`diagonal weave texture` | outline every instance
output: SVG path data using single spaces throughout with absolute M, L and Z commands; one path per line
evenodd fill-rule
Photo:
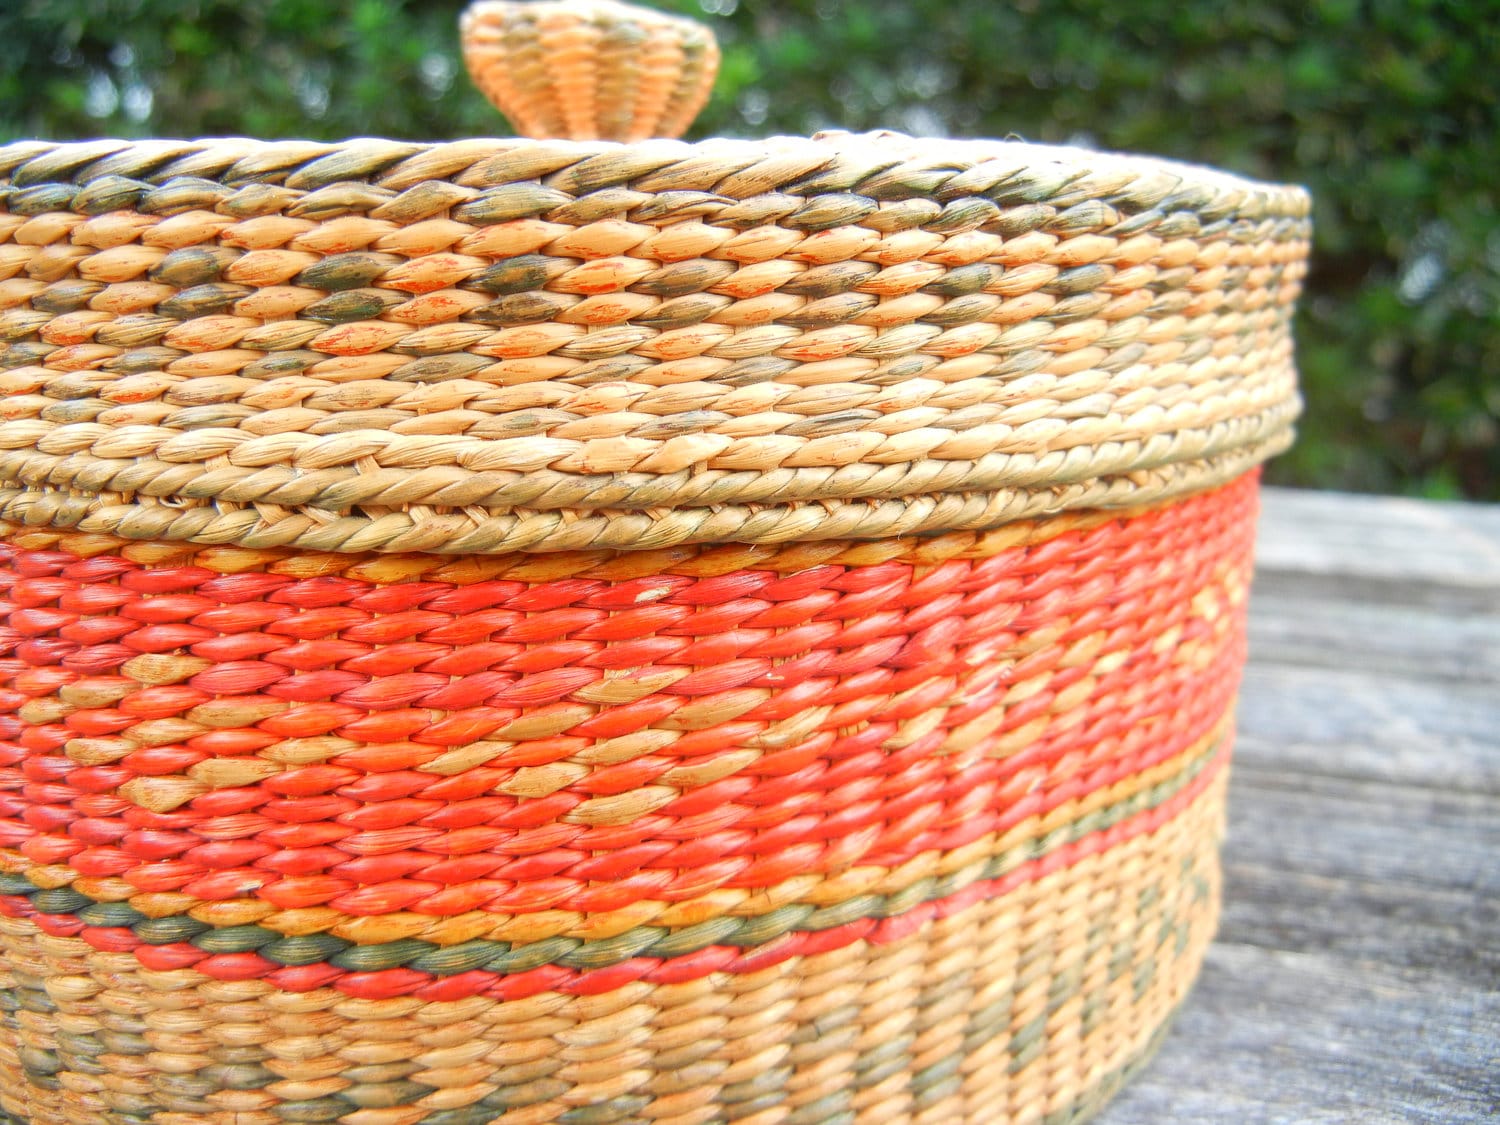
M 1029 145 L 838 136 L 804 140 L 635 145 L 473 140 L 444 145 L 222 141 L 10 145 L 0 150 L 0 516 L 24 522 L 150 539 L 326 551 L 484 553 L 873 538 L 990 527 L 1041 513 L 1137 505 L 1205 489 L 1238 475 L 1288 444 L 1297 407 L 1288 324 L 1307 256 L 1307 197 L 1184 165 Z
M 1229 706 L 1240 666 L 1256 485 L 1252 475 L 1206 495 L 1121 514 L 1087 513 L 932 539 L 466 560 L 197 547 L 9 525 L 3 531 L 0 740 L 0 1108 L 38 1125 L 260 1125 L 319 1120 L 364 1125 L 478 1125 L 493 1122 L 972 1122 L 1080 1119 L 1141 1060 L 1192 979 L 1214 926 Z

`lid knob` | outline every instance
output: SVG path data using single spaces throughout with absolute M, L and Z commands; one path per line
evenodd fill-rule
M 612 0 L 478 0 L 460 18 L 464 62 L 477 85 L 523 136 L 632 142 L 655 137 L 677 138 L 686 130 L 710 94 L 720 58 L 713 32 L 695 21 Z

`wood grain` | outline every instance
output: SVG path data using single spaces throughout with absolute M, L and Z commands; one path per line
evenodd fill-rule
M 1231 807 L 1223 926 L 1200 981 L 1154 1065 L 1095 1120 L 1101 1125 L 1278 1125 L 1338 1123 L 1463 1125 L 1500 1120 L 1500 775 L 1500 508 L 1272 490 L 1267 493 Z

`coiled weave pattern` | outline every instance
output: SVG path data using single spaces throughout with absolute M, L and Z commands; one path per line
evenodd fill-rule
M 685 543 L 776 543 L 982 529 L 1048 512 L 1134 506 L 1219 485 L 1287 445 L 1297 407 L 1288 326 L 1307 252 L 1306 196 L 1183 165 L 1028 145 L 839 135 L 810 140 L 608 143 L 473 141 L 442 145 L 223 141 L 11 145 L 0 150 L 0 515 L 18 521 L 147 539 L 354 552 L 489 552 L 659 548 Z
M 925 539 L 450 559 L 432 555 L 332 554 L 150 542 L 51 528 L 1 527 L 0 732 L 0 1108 L 36 1125 L 553 1122 L 1069 1121 L 1086 1114 L 1138 1063 L 1193 977 L 1214 923 L 1228 712 L 1241 660 L 1256 485 L 1252 474 L 1210 493 L 1123 513 L 1086 512 Z

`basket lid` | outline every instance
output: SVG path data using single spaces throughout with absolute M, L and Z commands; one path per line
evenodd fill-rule
M 977 529 L 1062 509 L 1134 506 L 1223 482 L 1287 446 L 1298 407 L 1288 323 L 1307 255 L 1306 194 L 1182 163 L 1022 143 L 835 133 L 754 141 L 519 139 L 420 144 L 366 139 L 333 144 L 242 140 L 23 142 L 0 151 L 0 518 L 143 538 L 344 551 L 502 552 L 876 537 Z M 684 124 L 706 96 L 717 49 L 690 24 L 599 0 L 482 1 L 464 23 L 470 68 L 525 129 L 639 136 Z M 552 73 L 547 92 L 513 97 L 519 76 Z

